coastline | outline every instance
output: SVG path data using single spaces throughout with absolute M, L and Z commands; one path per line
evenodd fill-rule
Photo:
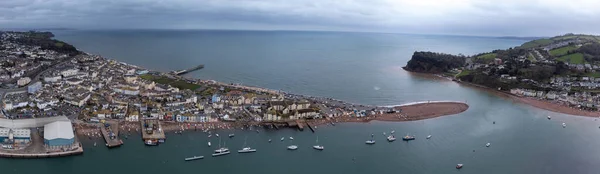
M 558 113 L 566 114 L 571 115 L 577 116 L 592 117 L 600 117 L 600 112 L 595 112 L 583 110 L 576 108 L 563 105 L 556 102 L 552 102 L 547 100 L 541 100 L 534 98 L 517 96 L 503 91 L 499 91 L 486 86 L 484 86 L 467 82 L 453 80 L 448 77 L 443 77 L 442 75 L 425 73 L 413 72 L 406 70 L 404 70 L 408 73 L 419 77 L 428 78 L 436 80 L 443 80 L 454 81 L 458 84 L 463 86 L 485 91 L 497 96 L 522 104 L 525 104 L 536 108 Z

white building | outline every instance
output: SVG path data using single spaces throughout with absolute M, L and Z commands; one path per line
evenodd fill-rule
M 65 70 L 59 73 L 64 77 L 67 77 L 75 75 L 80 71 L 77 69 L 67 69 L 69 70 Z
M 32 80 L 28 77 L 23 77 L 25 78 L 21 78 L 17 81 L 17 85 L 20 86 L 24 86 L 30 83 L 31 81 Z
M 53 76 L 49 77 L 44 77 L 44 81 L 47 82 L 57 82 L 61 80 L 63 78 L 60 76 Z

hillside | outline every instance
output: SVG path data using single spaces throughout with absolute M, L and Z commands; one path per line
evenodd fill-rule
M 430 52 L 414 52 L 414 53 L 411 59 L 404 68 L 405 70 L 414 72 L 429 73 L 441 73 L 446 72 L 450 70 L 464 66 L 466 61 L 466 56 L 459 56 L 447 54 Z

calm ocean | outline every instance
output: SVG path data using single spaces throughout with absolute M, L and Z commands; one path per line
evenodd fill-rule
M 93 141 L 85 142 L 85 153 L 81 156 L 51 159 L 20 160 L 16 159 L 0 159 L 0 166 L 5 172 L 16 173 L 255 173 L 321 173 L 325 174 L 340 173 L 354 174 L 375 173 L 496 173 L 500 174 L 525 173 L 600 173 L 600 139 L 593 138 L 600 135 L 599 122 L 592 118 L 576 117 L 553 113 L 514 103 L 479 90 L 449 82 L 427 79 L 410 75 L 401 69 L 415 51 L 423 50 L 467 55 L 517 46 L 526 41 L 483 37 L 410 35 L 402 34 L 269 31 L 220 31 L 126 30 L 122 31 L 56 31 L 57 38 L 72 44 L 81 50 L 160 71 L 167 71 L 205 64 L 205 68 L 188 75 L 194 77 L 263 87 L 310 95 L 336 98 L 362 104 L 389 105 L 428 100 L 451 100 L 466 101 L 470 106 L 469 110 L 460 114 L 421 121 L 397 123 L 375 122 L 364 124 L 350 123 L 319 127 L 316 133 L 292 130 L 251 132 L 238 130 L 235 138 L 224 140 L 231 150 L 240 149 L 246 136 L 250 145 L 258 149 L 256 154 L 233 154 L 216 158 L 209 157 L 219 140 L 212 138 L 213 148 L 206 147 L 208 137 L 200 132 L 187 132 L 182 135 L 170 134 L 166 143 L 158 147 L 145 147 L 139 137 L 130 137 L 121 148 L 92 147 Z M 400 135 L 411 134 L 417 137 L 416 141 L 387 143 L 382 133 L 392 131 Z M 285 150 L 290 140 L 267 142 L 270 137 L 274 140 L 293 135 L 299 148 L 296 152 Z M 185 163 L 182 158 L 204 154 L 205 159 Z M 320 144 L 325 146 L 324 152 L 311 149 L 318 135 Z M 374 133 L 378 144 L 370 146 L 363 144 Z M 454 168 L 458 162 L 466 166 L 459 171 Z M 568 127 L 562 129 L 561 122 L 567 123 Z M 430 134 L 434 137 L 428 140 L 424 138 Z M 547 120 L 545 115 L 551 115 L 553 119 Z M 225 135 L 232 131 L 220 131 Z M 488 142 L 493 145 L 486 148 Z

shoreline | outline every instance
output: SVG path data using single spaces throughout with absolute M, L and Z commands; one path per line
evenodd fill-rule
M 559 104 L 558 101 L 542 100 L 535 98 L 518 96 L 508 93 L 504 91 L 500 91 L 493 89 L 489 87 L 462 81 L 455 81 L 459 85 L 485 91 L 502 98 L 508 99 L 514 102 L 534 107 L 540 109 L 553 112 L 570 115 L 576 116 L 591 117 L 600 117 L 600 112 L 596 112 L 583 110 L 576 108 L 564 105 L 565 104 Z M 429 78 L 437 80 L 446 80 L 453 81 L 453 80 L 448 77 L 444 77 L 438 74 L 433 74 L 414 72 L 404 70 L 410 74 L 420 77 Z
M 334 123 L 367 123 L 372 121 L 395 122 L 401 122 L 422 120 L 435 118 L 445 116 L 455 115 L 466 111 L 469 107 L 466 103 L 446 101 L 433 101 L 429 102 L 424 102 L 410 103 L 394 107 L 402 112 L 377 114 L 369 116 L 359 117 L 354 117 L 346 115 L 335 117 L 317 119 L 297 120 L 304 124 L 310 124 L 313 126 L 319 126 Z M 275 122 L 220 122 L 213 122 L 183 123 L 168 121 L 161 121 L 162 128 L 165 133 L 175 133 L 179 131 L 203 131 L 240 129 L 244 130 L 250 127 L 266 127 L 272 124 L 276 124 L 286 128 L 294 128 L 297 126 L 288 126 L 286 122 L 295 122 L 296 120 L 284 120 Z M 103 140 L 98 123 L 75 123 L 77 136 L 85 136 L 89 139 L 96 139 Z M 121 136 L 141 133 L 139 123 L 135 122 L 119 121 L 119 131 Z

